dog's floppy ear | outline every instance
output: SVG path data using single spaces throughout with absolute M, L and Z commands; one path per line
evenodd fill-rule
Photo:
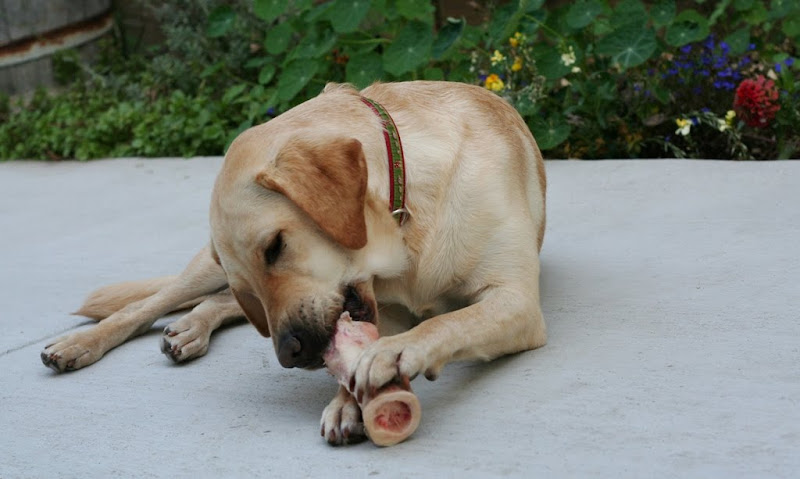
M 274 165 L 257 174 L 257 182 L 266 188 L 279 192 L 287 197 L 312 218 L 321 229 L 339 244 L 350 249 L 360 249 L 366 245 L 367 237 L 364 208 L 367 185 L 367 167 L 361 143 L 355 139 L 338 138 L 322 141 L 295 140 L 288 143 L 279 154 Z

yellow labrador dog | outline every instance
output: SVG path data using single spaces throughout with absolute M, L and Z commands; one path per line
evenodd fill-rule
M 211 241 L 179 276 L 113 285 L 94 291 L 78 313 L 103 320 L 96 327 L 60 338 L 42 351 L 42 362 L 58 371 L 75 370 L 97 361 L 110 349 L 149 329 L 155 320 L 171 311 L 196 306 L 191 312 L 165 329 L 161 349 L 176 362 L 205 354 L 212 331 L 230 319 L 245 315 L 262 335 L 271 338 L 281 366 L 318 369 L 340 313 L 347 310 L 355 320 L 378 323 L 383 336 L 361 354 L 349 390 L 343 387 L 323 413 L 322 433 L 331 443 L 341 443 L 362 435 L 358 405 L 353 398 L 398 378 L 412 378 L 421 373 L 434 380 L 448 361 L 471 359 L 484 360 L 545 345 L 547 335 L 539 300 L 539 257 L 545 227 L 545 174 L 541 154 L 525 123 L 509 104 L 481 87 L 443 82 L 376 84 L 360 92 L 346 85 L 328 85 L 323 93 L 266 123 L 243 132 L 230 147 L 214 187 L 210 209 Z

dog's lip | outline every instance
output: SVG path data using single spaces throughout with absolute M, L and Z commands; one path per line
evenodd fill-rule
M 342 312 L 348 312 L 354 321 L 364 321 L 374 323 L 375 321 L 375 315 L 369 303 L 364 301 L 354 285 L 349 285 L 345 288 Z

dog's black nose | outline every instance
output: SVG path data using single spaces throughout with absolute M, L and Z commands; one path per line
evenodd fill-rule
M 294 367 L 302 351 L 302 344 L 298 338 L 291 334 L 284 334 L 279 343 L 277 353 L 280 364 L 286 368 Z
M 277 355 L 280 363 L 283 367 L 288 368 L 298 367 L 305 368 L 313 368 L 322 366 L 322 353 L 327 346 L 327 338 L 307 332 L 290 331 L 283 334 L 280 338 L 278 345 Z

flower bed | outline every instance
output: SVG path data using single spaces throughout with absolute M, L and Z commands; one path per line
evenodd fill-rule
M 582 0 L 551 6 L 542 0 L 516 0 L 494 8 L 478 1 L 480 25 L 453 18 L 436 19 L 436 2 L 420 0 L 313 2 L 309 0 L 175 0 L 153 3 L 167 41 L 161 49 L 132 51 L 124 34 L 106 48 L 103 62 L 89 67 L 67 53 L 55 63 L 66 88 L 60 93 L 39 92 L 30 102 L 0 100 L 0 158 L 84 159 L 109 156 L 220 155 L 233 137 L 247 127 L 262 122 L 319 93 L 327 81 L 350 82 L 362 88 L 374 81 L 445 80 L 479 84 L 507 99 L 522 114 L 548 158 L 646 158 L 669 157 L 768 159 L 795 157 L 800 153 L 800 94 L 796 59 L 800 33 L 800 3 L 783 0 L 748 0 L 698 1 Z

